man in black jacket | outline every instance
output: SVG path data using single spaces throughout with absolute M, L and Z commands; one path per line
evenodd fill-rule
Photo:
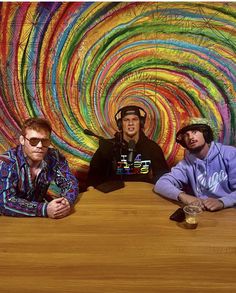
M 104 182 L 113 180 L 122 181 L 141 181 L 154 183 L 165 173 L 169 171 L 169 169 L 162 150 L 160 146 L 153 141 L 147 138 L 143 131 L 146 118 L 146 112 L 141 108 L 137 106 L 127 106 L 122 108 L 116 113 L 115 117 L 119 132 L 116 133 L 114 139 L 101 139 L 99 143 L 99 147 L 95 153 L 91 161 L 87 182 L 87 186 L 96 186 Z

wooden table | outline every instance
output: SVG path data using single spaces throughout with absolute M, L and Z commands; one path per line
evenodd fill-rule
M 1 229 L 0 250 L 0 292 L 34 293 L 55 292 L 62 293 L 77 292 L 123 292 L 131 293 L 144 292 L 236 292 L 236 210 L 232 208 L 213 213 L 205 212 L 201 214 L 199 226 L 196 230 L 188 230 L 181 227 L 175 222 L 169 220 L 169 215 L 176 210 L 178 206 L 154 194 L 152 190 L 153 186 L 146 183 L 134 183 L 128 182 L 124 188 L 108 194 L 104 194 L 94 189 L 83 193 L 80 200 L 75 206 L 76 211 L 68 217 L 60 220 L 55 220 L 44 218 L 15 218 L 0 216 Z

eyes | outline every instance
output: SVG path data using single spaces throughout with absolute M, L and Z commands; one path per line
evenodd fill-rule
M 184 139 L 187 138 L 192 135 L 195 135 L 200 132 L 197 130 L 193 130 L 191 131 L 187 131 L 187 132 L 183 134 L 183 137 Z
M 123 118 L 122 120 L 124 123 L 135 122 L 135 123 L 139 121 L 139 120 L 138 116 L 137 118 L 133 118 L 131 119 L 127 118 Z
M 30 138 L 28 138 L 25 136 L 24 138 L 30 142 L 28 143 L 32 146 L 36 146 L 40 143 L 38 142 L 41 142 L 43 147 L 49 147 L 51 143 L 51 140 L 50 139 L 38 138 L 34 137 Z

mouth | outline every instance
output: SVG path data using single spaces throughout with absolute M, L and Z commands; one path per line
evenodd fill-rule
M 197 142 L 198 141 L 190 141 L 188 145 L 190 146 L 194 146 Z

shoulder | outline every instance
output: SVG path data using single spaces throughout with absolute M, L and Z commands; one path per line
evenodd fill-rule
M 57 162 L 66 160 L 64 155 L 63 154 L 59 152 L 60 151 L 54 148 L 49 148 L 45 159 L 46 160 L 51 161 L 49 162 L 53 161 Z
M 214 143 L 220 148 L 225 151 L 236 152 L 236 147 L 235 146 L 220 144 L 222 143 Z
M 17 156 L 17 152 L 16 148 L 12 148 L 3 154 L 0 155 L 0 167 L 1 177 L 3 178 L 9 174 L 14 174 L 16 170 L 19 159 Z
M 234 146 L 222 144 L 223 143 L 214 142 L 214 146 L 219 152 L 227 154 L 228 152 L 232 153 L 236 153 L 236 147 Z
M 228 145 L 226 145 L 219 143 L 215 143 L 215 148 L 217 148 L 218 152 L 225 158 L 232 159 L 236 157 L 236 147 Z
M 99 140 L 99 146 L 102 146 L 107 145 L 112 146 L 116 141 L 116 139 L 114 138 L 110 139 L 103 139 Z
M 188 158 L 184 158 L 177 163 L 173 168 L 175 168 L 175 167 L 180 169 L 185 170 L 189 168 L 189 167 L 193 165 L 193 162 L 187 157 Z
M 140 140 L 140 144 L 145 145 L 147 145 L 152 148 L 161 150 L 161 147 L 154 141 L 150 139 L 142 132 L 141 131 Z
M 0 154 L 0 162 L 6 164 L 10 165 L 15 164 L 15 163 L 17 159 L 17 148 L 12 148 L 10 149 L 4 153 L 2 154 Z
M 110 150 L 114 147 L 115 143 L 116 142 L 114 138 L 112 139 L 105 139 L 99 140 L 99 148 L 97 149 L 98 153 L 99 151 L 103 153 L 104 151 L 105 153 Z
M 160 145 L 154 141 L 150 139 L 148 139 L 146 143 L 147 147 L 154 153 L 152 154 L 163 154 L 163 151 Z

